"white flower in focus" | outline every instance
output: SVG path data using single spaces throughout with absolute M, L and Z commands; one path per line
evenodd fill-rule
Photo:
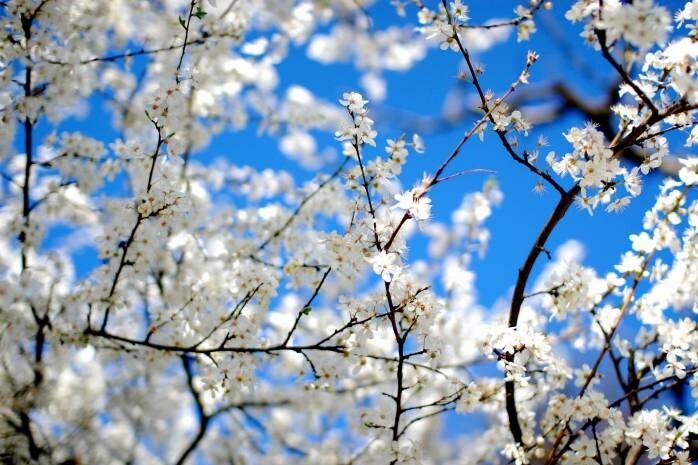
M 503 455 L 511 460 L 513 460 L 516 465 L 525 465 L 529 463 L 529 460 L 527 456 L 524 448 L 520 445 L 516 443 L 507 443 L 502 452 Z
M 346 92 L 342 94 L 342 99 L 339 100 L 339 103 L 348 108 L 351 112 L 355 113 L 359 113 L 363 111 L 366 103 L 369 101 L 363 99 L 362 95 L 356 92 Z
M 468 7 L 462 3 L 462 0 L 455 0 L 450 3 L 450 10 L 453 17 L 459 21 L 465 22 L 469 19 L 468 12 Z
M 371 264 L 374 272 L 379 275 L 386 282 L 391 282 L 401 273 L 401 267 L 398 262 L 400 257 L 395 253 L 382 251 L 370 258 L 366 258 L 366 261 Z
M 571 448 L 575 453 L 574 457 L 575 463 L 585 464 L 588 463 L 595 463 L 594 459 L 597 455 L 596 444 L 592 439 L 586 436 L 582 436 L 572 443 Z
M 405 146 L 406 145 L 404 139 L 400 139 L 396 141 L 388 138 L 387 142 L 387 146 L 384 150 L 392 157 L 399 158 L 403 158 L 409 154 Z
M 374 139 L 377 135 L 377 131 L 373 130 L 373 125 L 374 121 L 370 118 L 369 118 L 364 115 L 360 115 L 362 116 L 356 118 L 355 122 L 356 128 L 356 133 L 359 139 L 359 142 L 375 146 L 376 144 Z
M 404 210 L 408 212 L 410 216 L 417 220 L 425 220 L 430 217 L 431 203 L 431 199 L 423 195 L 418 194 L 415 190 L 411 190 L 394 196 L 398 203 L 391 208 L 394 208 Z

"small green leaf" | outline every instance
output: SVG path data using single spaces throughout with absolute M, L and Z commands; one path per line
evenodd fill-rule
M 301 311 L 301 313 L 307 316 L 308 315 L 311 313 L 312 309 L 310 306 L 305 306 Z
M 185 29 L 186 29 L 186 23 L 185 19 L 181 16 L 178 17 L 180 25 Z
M 207 14 L 200 6 L 197 6 L 197 8 L 195 12 L 192 14 L 195 16 L 200 20 Z

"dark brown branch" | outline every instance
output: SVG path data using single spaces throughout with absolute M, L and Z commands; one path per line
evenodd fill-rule
M 295 346 L 286 346 L 276 345 L 268 347 L 228 347 L 201 348 L 194 345 L 182 346 L 167 344 L 131 338 L 107 332 L 106 330 L 87 328 L 84 332 L 85 335 L 95 337 L 121 342 L 131 345 L 156 350 L 180 354 L 201 354 L 208 355 L 216 353 L 261 353 L 272 354 L 283 351 L 289 351 L 299 353 L 303 351 L 325 351 L 339 353 L 345 353 L 345 346 L 335 345 L 322 345 L 322 343 L 310 344 Z
M 281 346 L 286 346 L 290 340 L 293 334 L 297 328 L 302 316 L 308 313 L 311 306 L 313 302 L 317 296 L 325 281 L 331 271 L 331 267 L 326 270 L 326 271 L 319 282 L 310 298 L 306 302 L 299 311 L 292 327 L 289 331 L 284 340 L 281 344 Z
M 121 257 L 114 276 L 107 299 L 108 302 L 100 328 L 101 331 L 105 331 L 107 326 L 110 313 L 113 306 L 112 298 L 115 294 L 119 279 L 127 263 L 127 255 L 129 250 L 135 239 L 136 234 L 140 226 L 147 217 L 142 215 L 138 212 L 136 220 L 128 238 L 121 246 L 122 252 Z M 150 192 L 152 185 L 154 170 L 162 146 L 165 140 L 163 139 L 161 129 L 154 120 L 150 120 L 154 124 L 158 134 L 158 140 L 154 151 L 151 157 L 151 161 L 146 188 L 146 193 Z M 153 212 L 152 217 L 159 212 Z M 167 204 L 162 210 L 169 207 Z
M 195 363 L 193 359 L 186 355 L 182 355 L 181 360 L 187 379 L 187 385 L 195 404 L 199 422 L 199 426 L 196 434 L 187 447 L 180 455 L 174 465 L 183 465 L 187 459 L 197 447 L 207 432 L 210 420 L 210 416 L 206 414 L 201 398 L 200 394 L 194 386 L 194 378 L 192 366 Z
M 509 316 L 509 327 L 516 327 L 526 285 L 533 267 L 549 236 L 563 217 L 580 191 L 579 183 L 562 196 L 550 217 L 544 226 L 530 251 L 524 264 L 520 269 L 512 300 Z M 641 135 L 645 133 L 650 127 L 670 116 L 692 110 L 696 105 L 689 105 L 683 101 L 678 101 L 661 112 L 653 113 L 644 123 L 639 125 L 611 146 L 614 156 L 618 156 L 627 148 L 633 145 Z M 507 413 L 512 434 L 517 443 L 521 443 L 522 432 L 518 418 L 515 396 L 515 384 L 513 380 L 509 380 L 505 383 L 506 393 L 505 397 Z
M 191 19 L 194 14 L 194 8 L 196 4 L 197 0 L 191 0 L 188 14 L 184 28 L 185 30 L 185 34 L 182 48 L 177 67 L 175 73 L 175 79 L 177 84 L 181 82 L 180 75 L 181 68 L 186 52 L 186 50 L 189 33 Z
M 355 150 L 362 178 L 362 186 L 364 189 L 372 221 L 372 226 L 374 237 L 374 244 L 378 251 L 382 250 L 381 243 L 377 232 L 376 217 L 375 209 L 373 205 L 370 193 L 369 186 L 361 156 L 361 150 L 360 152 L 361 145 L 359 141 L 356 123 L 353 112 L 350 109 L 349 113 L 355 127 L 355 133 L 353 144 L 354 150 Z
M 127 52 L 99 57 L 95 57 L 83 60 L 77 63 L 81 65 L 99 62 L 115 62 L 120 60 L 138 56 L 151 55 L 182 49 L 187 46 L 197 45 L 201 45 L 205 43 L 205 38 L 199 38 L 182 44 L 175 45 L 151 49 L 141 49 L 131 52 Z M 51 64 L 63 66 L 74 66 L 74 63 L 60 61 L 58 60 L 46 59 L 45 61 Z
M 632 88 L 635 93 L 641 100 L 647 108 L 651 111 L 652 115 L 657 115 L 659 112 L 657 108 L 652 101 L 633 80 L 626 71 L 615 59 L 611 53 L 606 42 L 606 31 L 601 29 L 595 29 L 594 31 L 599 43 L 603 57 L 608 61 L 623 81 L 625 83 Z

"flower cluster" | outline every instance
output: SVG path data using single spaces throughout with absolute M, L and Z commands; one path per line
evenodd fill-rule
M 335 132 L 335 137 L 341 141 L 347 140 L 357 144 L 367 144 L 375 146 L 375 138 L 377 133 L 373 128 L 374 121 L 367 116 L 367 111 L 365 107 L 367 101 L 357 92 L 343 93 L 343 98 L 338 102 L 347 108 L 352 118 L 352 123 Z
M 671 9 L 657 0 L 578 0 L 565 15 L 596 50 L 617 86 L 600 89 L 603 105 L 576 95 L 564 82 L 539 81 L 534 64 L 546 58 L 532 51 L 510 60 L 522 66 L 504 83 L 491 81 L 481 52 L 505 41 L 532 39 L 540 11 L 553 8 L 553 1 L 534 0 L 491 18 L 478 2 L 392 0 L 397 16 L 371 18 L 381 2 L 214 0 L 139 2 L 96 0 L 0 0 L 0 399 L 0 453 L 3 463 L 71 464 L 242 463 L 325 465 L 531 464 L 689 463 L 697 455 L 698 416 L 690 407 L 698 398 L 698 162 L 691 152 L 698 139 L 698 0 Z M 439 47 L 460 67 L 441 116 L 432 118 L 374 106 L 388 97 L 392 71 L 406 72 Z M 581 255 L 616 232 L 597 217 L 587 246 L 561 236 L 572 205 L 615 211 L 654 195 L 637 224 L 613 262 L 594 268 Z M 286 82 L 288 65 L 306 58 L 321 67 L 343 62 L 342 74 L 363 90 L 328 96 L 320 89 Z M 531 210 L 551 203 L 550 212 L 524 211 L 518 218 L 546 218 L 535 229 L 522 220 L 505 234 L 489 229 L 498 210 L 512 212 L 503 194 L 530 195 Z M 543 200 L 510 181 L 520 174 L 496 173 L 476 145 L 487 138 L 487 152 L 530 175 Z M 252 146 L 244 143 L 255 131 L 285 157 L 286 169 L 269 168 L 267 157 L 241 157 Z M 439 147 L 451 132 L 427 146 L 418 132 L 466 127 L 444 154 Z M 595 121 L 543 136 L 571 109 Z M 433 67 L 423 92 L 434 92 L 439 76 Z M 562 143 L 543 157 L 538 152 L 559 138 Z M 521 264 L 499 263 L 504 250 Z

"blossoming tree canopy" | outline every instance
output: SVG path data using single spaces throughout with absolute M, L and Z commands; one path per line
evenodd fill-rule
M 78 464 L 586 464 L 689 463 L 698 457 L 698 326 L 698 159 L 690 154 L 698 138 L 698 1 L 582 0 L 572 3 L 535 0 L 522 4 L 427 0 L 41 0 L 0 0 L 0 457 L 3 463 Z M 515 240 L 517 273 L 498 275 L 508 290 L 491 309 L 477 303 L 475 269 L 487 256 L 488 222 L 506 200 L 488 161 L 496 158 L 548 199 L 550 208 L 532 198 L 529 208 L 543 211 L 532 241 Z M 434 60 L 449 61 L 458 72 L 443 76 L 468 98 L 450 98 L 444 116 L 431 123 L 404 117 L 409 109 L 385 108 L 398 71 L 419 73 Z M 559 235 L 575 204 L 594 217 L 593 248 L 615 232 L 604 223 L 637 203 L 647 206 L 608 268 L 583 264 L 580 243 Z M 339 66 L 357 82 L 334 94 L 288 80 L 285 73 L 298 73 L 298 55 L 320 67 Z M 209 148 L 219 140 L 248 140 L 258 134 L 269 152 L 287 157 L 285 170 L 269 155 L 252 168 L 239 157 L 212 158 Z M 565 82 L 549 82 L 536 65 L 548 53 L 560 53 L 601 99 L 588 99 Z M 458 129 L 448 151 L 429 150 L 439 124 Z M 520 53 L 516 44 L 534 42 L 541 28 L 558 47 Z M 448 216 L 437 211 L 445 193 L 460 200 Z M 426 173 L 413 182 L 407 173 L 419 161 Z M 463 188 L 462 179 L 479 179 L 480 189 Z M 489 143 L 491 157 L 478 157 L 479 147 Z

